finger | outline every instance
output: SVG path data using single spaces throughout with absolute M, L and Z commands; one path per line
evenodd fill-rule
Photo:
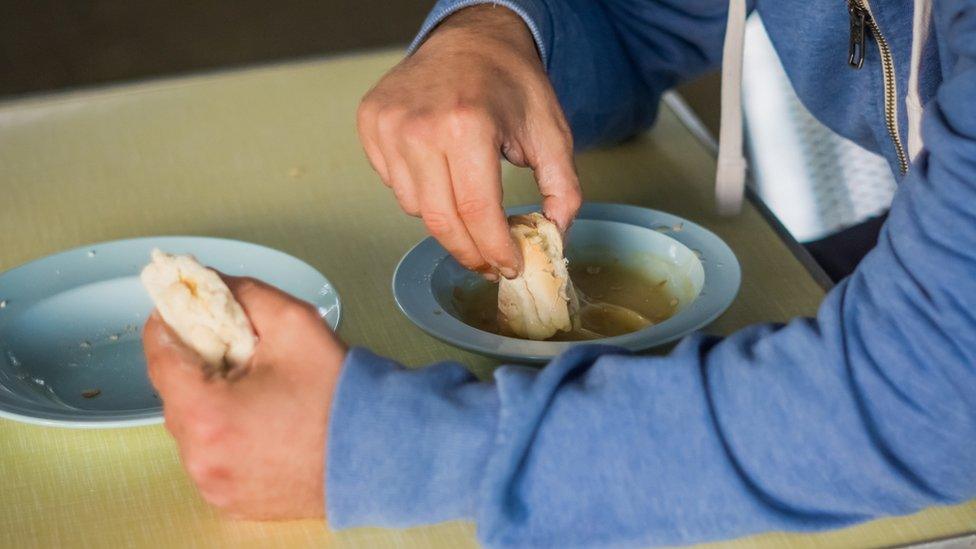
M 390 179 L 388 167 L 379 147 L 371 137 L 361 136 L 361 141 L 363 148 L 368 160 L 373 168 L 377 173 L 384 184 L 388 187 L 393 187 Z
M 486 270 L 489 265 L 475 244 L 458 214 L 447 160 L 441 153 L 422 147 L 411 147 L 405 154 L 413 179 L 423 188 L 419 198 L 422 218 L 428 230 L 461 265 L 471 270 Z
M 563 130 L 557 123 L 539 131 L 533 140 L 533 156 L 529 158 L 540 192 L 543 197 L 543 213 L 564 232 L 569 228 L 582 203 L 582 195 L 573 158 L 572 142 L 567 130 Z
M 390 186 L 402 210 L 409 215 L 416 217 L 420 217 L 420 204 L 418 190 L 415 182 L 405 161 L 397 147 L 401 137 L 399 134 L 400 120 L 394 113 L 378 116 L 377 126 L 378 130 L 376 142 L 386 164 Z
M 273 364 L 277 368 L 290 364 L 297 367 L 316 362 L 324 355 L 337 357 L 332 361 L 338 365 L 346 353 L 346 346 L 331 329 L 314 306 L 263 282 L 250 278 L 223 276 L 224 280 L 244 309 L 260 339 L 251 363 L 259 369 L 261 364 Z
M 174 439 L 181 440 L 186 432 L 185 423 L 182 421 L 181 416 L 177 415 L 173 407 L 165 404 L 163 409 L 164 417 L 164 427 Z
M 207 381 L 207 368 L 200 356 L 190 348 L 189 349 L 155 311 L 150 317 L 143 330 L 143 342 L 147 365 L 147 370 L 150 380 L 167 407 L 174 406 L 184 402 L 190 402 L 214 390 L 213 385 Z
M 238 277 L 220 274 L 236 299 L 240 303 L 259 338 L 281 327 L 283 317 L 287 314 L 290 309 L 298 309 L 316 316 L 314 309 L 310 304 L 291 295 L 273 286 L 256 279 L 248 277 Z
M 503 275 L 513 279 L 521 270 L 521 259 L 519 251 L 510 234 L 506 216 L 502 206 L 502 188 L 499 152 L 492 140 L 475 138 L 448 156 L 449 171 L 459 215 L 482 257 Z
M 186 365 L 199 367 L 203 363 L 202 358 L 184 343 L 162 319 L 157 310 L 153 311 L 144 327 L 142 337 L 144 351 L 147 361 L 147 371 L 151 380 L 155 383 L 156 379 L 166 375 L 168 371 L 176 367 L 182 368 Z
M 421 217 L 421 205 L 419 197 L 419 192 L 407 164 L 394 147 L 383 142 L 380 146 L 387 163 L 390 178 L 389 185 L 392 190 L 397 201 L 403 211 L 410 216 Z
M 377 141 L 378 132 L 377 109 L 369 102 L 364 100 L 360 105 L 357 111 L 357 130 L 365 152 L 370 163 L 385 185 L 390 186 L 389 171 Z

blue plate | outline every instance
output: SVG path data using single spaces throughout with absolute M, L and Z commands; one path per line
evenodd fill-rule
M 153 306 L 138 277 L 152 249 L 157 247 L 170 253 L 192 253 L 202 262 L 229 274 L 254 276 L 318 306 L 321 316 L 335 329 L 339 324 L 341 308 L 338 296 L 329 281 L 312 267 L 294 257 L 266 247 L 238 241 L 198 237 L 154 237 L 101 243 L 60 253 L 23 265 L 0 275 L 0 416 L 31 423 L 77 427 L 118 427 L 162 422 L 161 404 L 147 378 L 141 340 L 141 328 Z
M 677 313 L 663 322 L 629 334 L 590 341 L 618 346 L 635 351 L 645 350 L 677 339 L 710 323 L 729 307 L 737 294 L 741 280 L 740 266 L 731 249 L 713 233 L 694 223 L 668 213 L 627 205 L 589 203 L 584 205 L 568 235 L 566 253 L 570 261 L 597 261 L 613 259 L 646 272 L 654 281 L 666 276 L 679 301 Z M 398 264 L 393 280 L 393 292 L 399 308 L 410 320 L 427 333 L 457 347 L 504 360 L 533 363 L 547 361 L 578 343 L 524 340 L 496 335 L 470 326 L 460 320 L 453 302 L 453 288 L 477 284 L 481 278 L 461 267 L 433 238 L 427 238 L 410 250 Z M 537 205 L 508 209 L 510 215 L 538 210 Z

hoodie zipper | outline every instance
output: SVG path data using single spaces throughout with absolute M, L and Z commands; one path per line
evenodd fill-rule
M 872 16 L 866 0 L 847 0 L 850 18 L 849 65 L 856 70 L 862 68 L 865 54 L 866 30 L 870 30 L 873 35 L 878 46 L 881 59 L 884 93 L 884 106 L 885 122 L 889 135 L 894 146 L 901 175 L 907 174 L 908 168 L 907 156 L 898 130 L 897 119 L 897 98 L 894 63 L 889 45 L 876 22 Z

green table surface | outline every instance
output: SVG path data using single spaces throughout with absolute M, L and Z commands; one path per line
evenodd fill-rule
M 414 366 L 454 358 L 485 376 L 496 362 L 458 350 L 424 335 L 396 311 L 389 285 L 397 260 L 425 234 L 421 222 L 401 214 L 392 196 L 369 168 L 356 137 L 354 115 L 358 99 L 399 56 L 395 52 L 380 52 L 0 102 L 0 271 L 76 245 L 137 236 L 185 234 L 237 238 L 273 247 L 306 260 L 334 282 L 345 306 L 341 337 Z M 459 522 L 404 530 L 358 529 L 333 533 L 319 520 L 278 523 L 237 522 L 221 518 L 200 500 L 179 466 L 174 445 L 161 426 L 113 430 L 75 430 L 35 427 L 0 419 L 0 547 L 105 546 L 280 546 L 457 547 L 475 545 L 473 525 Z M 712 214 L 711 185 L 715 164 L 712 154 L 665 105 L 653 130 L 624 144 L 579 155 L 578 166 L 587 200 L 627 203 L 673 212 L 709 227 L 731 245 L 743 267 L 743 286 L 733 306 L 706 330 L 721 335 L 755 322 L 780 321 L 814 313 L 824 292 L 753 205 L 731 220 Z M 976 502 L 817 535 L 773 533 L 728 543 L 732 546 L 836 547 L 896 544 L 964 532 L 976 528 Z M 540 200 L 529 172 L 505 166 L 505 204 L 535 203 Z

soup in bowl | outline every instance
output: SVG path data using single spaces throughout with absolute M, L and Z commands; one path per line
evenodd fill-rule
M 711 322 L 729 306 L 737 293 L 741 274 L 733 252 L 715 235 L 699 226 L 670 214 L 629 206 L 603 204 L 586 204 L 567 236 L 565 251 L 572 280 L 582 295 L 581 331 L 561 332 L 544 342 L 517 338 L 506 332 L 497 317 L 497 287 L 459 265 L 433 238 L 426 239 L 405 255 L 394 276 L 394 293 L 399 307 L 410 320 L 430 334 L 456 346 L 490 356 L 521 362 L 546 361 L 575 345 L 586 342 L 615 345 L 634 351 L 648 349 L 672 341 Z M 522 213 L 530 208 L 518 208 L 508 213 Z

